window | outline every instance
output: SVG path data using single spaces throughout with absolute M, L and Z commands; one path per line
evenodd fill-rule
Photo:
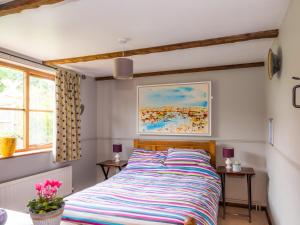
M 17 152 L 44 149 L 52 147 L 55 93 L 54 75 L 48 74 L 33 70 L 8 64 L 0 62 L 0 136 L 15 136 L 17 139 Z

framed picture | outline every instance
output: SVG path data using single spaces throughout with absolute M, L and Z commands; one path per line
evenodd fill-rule
M 205 136 L 211 136 L 211 81 L 206 82 L 183 83 L 173 84 L 152 85 L 140 86 L 137 87 L 137 133 L 144 135 L 182 135 Z

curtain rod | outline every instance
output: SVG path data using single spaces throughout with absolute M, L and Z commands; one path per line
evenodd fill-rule
M 24 57 L 14 55 L 0 50 L 0 53 L 16 58 L 30 62 L 36 64 L 46 67 L 56 70 L 60 69 L 59 68 L 59 67 L 52 66 L 46 65 L 40 62 L 35 61 Z M 86 79 L 86 75 L 85 74 L 81 74 L 81 77 L 82 79 Z M 63 69 L 65 69 L 64 67 Z

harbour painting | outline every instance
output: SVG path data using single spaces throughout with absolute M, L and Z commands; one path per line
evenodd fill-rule
M 210 136 L 211 132 L 211 81 L 205 82 L 186 83 L 176 84 L 151 85 L 143 86 L 137 86 L 138 97 L 137 108 L 138 112 L 137 125 L 137 134 L 164 135 L 187 135 Z

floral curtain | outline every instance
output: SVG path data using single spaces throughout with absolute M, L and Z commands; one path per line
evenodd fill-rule
M 58 69 L 56 76 L 56 137 L 55 150 L 54 154 L 56 162 L 64 162 L 68 161 L 77 160 L 81 158 L 80 134 L 81 127 L 80 110 L 81 112 L 80 104 L 81 106 L 80 91 L 80 75 L 70 71 L 66 70 Z

